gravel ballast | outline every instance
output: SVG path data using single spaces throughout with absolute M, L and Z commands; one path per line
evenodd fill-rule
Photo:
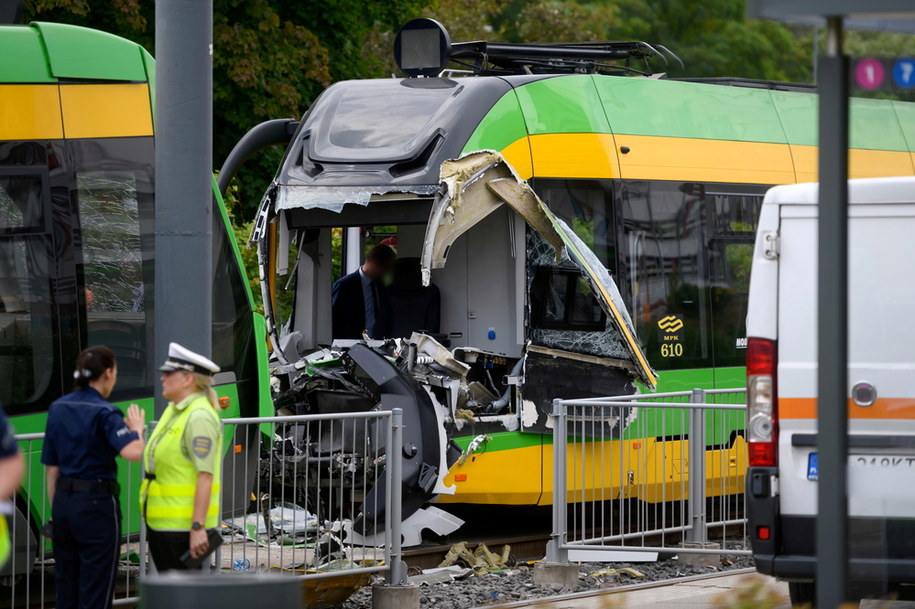
M 580 563 L 578 586 L 573 590 L 558 585 L 540 586 L 533 583 L 533 570 L 536 563 L 522 563 L 504 571 L 469 576 L 448 583 L 424 584 L 420 586 L 420 603 L 422 608 L 447 609 L 465 609 L 478 606 L 539 598 L 572 592 L 581 592 L 656 581 L 674 580 L 683 577 L 707 574 L 754 566 L 750 556 L 723 556 L 721 564 L 713 566 L 689 566 L 675 559 L 664 560 L 653 563 Z M 370 585 L 355 594 L 342 605 L 342 609 L 368 609 L 372 606 Z M 622 570 L 631 568 L 645 576 L 640 578 Z

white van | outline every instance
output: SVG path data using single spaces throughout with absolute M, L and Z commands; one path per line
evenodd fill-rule
M 856 591 L 864 593 L 910 592 L 907 584 L 915 583 L 915 321 L 915 177 L 849 180 L 849 537 L 850 573 Z M 750 459 L 746 490 L 753 553 L 758 571 L 788 580 L 794 603 L 812 602 L 815 598 L 817 486 L 817 183 L 773 187 L 766 195 L 760 217 L 752 266 L 747 324 L 748 338 L 748 408 L 747 435 Z

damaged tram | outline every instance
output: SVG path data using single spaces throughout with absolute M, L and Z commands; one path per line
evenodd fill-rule
M 452 44 L 438 23 L 419 19 L 401 29 L 394 49 L 406 78 L 339 82 L 325 90 L 300 121 L 268 125 L 289 147 L 263 202 L 252 239 L 258 243 L 268 319 L 274 335 L 273 387 L 277 408 L 292 415 L 401 407 L 405 413 L 404 517 L 414 514 L 415 528 L 453 529 L 445 513 L 419 509 L 426 504 L 550 505 L 551 501 L 551 403 L 554 398 L 629 394 L 641 390 L 739 387 L 745 385 L 745 316 L 753 240 L 764 193 L 772 185 L 816 179 L 816 97 L 811 86 L 732 79 L 678 80 L 651 73 L 649 58 L 676 59 L 668 50 L 638 42 L 562 45 Z M 361 265 L 363 235 L 380 226 L 396 237 L 397 256 L 411 269 L 410 290 L 433 284 L 440 293 L 440 327 L 427 329 L 420 320 L 399 336 L 360 341 L 336 341 L 331 331 L 331 288 L 336 277 Z M 872 100 L 852 101 L 851 176 L 913 175 L 915 110 L 911 104 Z M 641 453 L 627 481 L 607 476 L 605 495 L 659 501 L 657 495 L 635 496 L 633 481 L 659 476 L 672 483 L 681 473 L 657 462 L 659 444 L 684 438 L 676 420 L 641 425 L 639 438 L 626 429 L 640 413 L 634 408 L 601 436 L 618 445 L 606 454 Z M 743 493 L 743 416 L 736 414 L 707 433 L 708 451 L 731 466 L 708 474 L 735 479 L 729 492 Z M 347 447 L 297 437 L 299 451 L 347 453 Z M 442 71 L 448 60 L 471 66 L 467 74 Z M 368 497 L 378 489 L 357 489 Z

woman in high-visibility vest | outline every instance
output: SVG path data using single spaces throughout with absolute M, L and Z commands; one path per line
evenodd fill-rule
M 207 530 L 217 528 L 219 520 L 220 466 L 222 451 L 221 425 L 217 412 L 217 397 L 211 386 L 213 374 L 221 370 L 214 362 L 175 343 L 170 343 L 167 360 L 160 368 L 163 394 L 170 402 L 152 433 L 144 453 L 145 477 L 141 490 L 141 501 L 148 532 L 147 538 L 151 555 L 158 571 L 185 570 L 189 567 L 181 558 L 186 554 L 195 559 L 205 555 L 209 548 Z
M 0 408 L 0 569 L 4 566 L 11 553 L 11 547 L 7 517 L 13 517 L 13 503 L 8 500 L 15 495 L 22 481 L 24 470 L 24 461 L 14 438 L 13 429 L 9 424 L 3 412 Z

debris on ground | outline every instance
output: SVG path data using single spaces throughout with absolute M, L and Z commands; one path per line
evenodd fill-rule
M 533 583 L 533 563 L 523 563 L 494 571 L 488 568 L 472 569 L 470 562 L 474 565 L 482 562 L 483 551 L 478 557 L 476 550 L 470 551 L 473 544 L 458 543 L 448 553 L 449 565 L 469 572 L 450 581 L 443 576 L 432 577 L 429 573 L 429 579 L 442 579 L 441 584 L 428 581 L 420 585 L 420 603 L 422 609 L 464 609 L 492 604 L 543 598 L 570 591 L 559 586 L 541 586 Z M 673 560 L 662 560 L 655 563 L 579 563 L 579 582 L 576 592 L 609 588 L 650 581 L 662 581 L 709 573 L 704 567 L 692 567 Z M 371 587 L 365 587 L 341 605 L 341 609 L 369 609 L 372 605 Z M 719 570 L 724 572 L 754 566 L 751 556 L 742 555 L 728 557 L 729 566 L 723 563 Z M 745 549 L 741 544 L 728 544 L 731 549 Z M 423 576 L 434 570 L 425 570 Z M 503 556 L 489 551 L 493 556 Z
M 449 567 L 459 563 L 479 574 L 486 572 L 498 571 L 510 566 L 514 562 L 510 554 L 511 547 L 507 545 L 503 546 L 501 554 L 495 554 L 483 543 L 478 544 L 475 550 L 471 551 L 467 546 L 467 542 L 459 542 L 450 548 L 444 560 L 440 563 L 439 568 Z

